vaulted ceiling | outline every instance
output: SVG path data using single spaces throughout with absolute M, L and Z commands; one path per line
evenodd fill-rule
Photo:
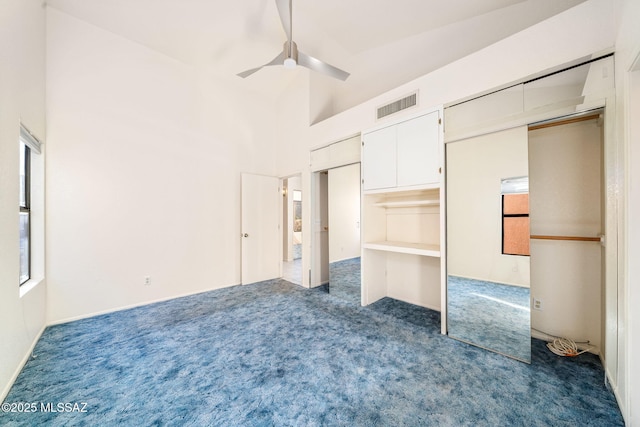
M 293 37 L 302 51 L 352 73 L 346 82 L 334 81 L 322 75 L 310 74 L 311 90 L 324 90 L 333 93 L 334 112 L 340 111 L 443 66 L 581 3 L 586 0 L 321 0 L 293 0 Z M 203 68 L 217 78 L 238 79 L 237 73 L 266 63 L 279 53 L 286 38 L 274 0 L 46 0 L 49 6 L 186 63 Z M 292 71 L 276 65 L 265 69 L 241 81 L 247 88 L 276 99 L 300 74 L 310 72 L 299 67 Z

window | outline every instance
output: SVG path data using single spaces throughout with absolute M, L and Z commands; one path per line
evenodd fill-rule
M 530 235 L 529 202 L 528 185 L 528 177 L 513 178 L 503 179 L 501 184 L 502 200 L 502 254 L 509 255 L 517 255 L 530 256 L 530 251 L 529 247 Z
M 19 194 L 19 284 L 22 285 L 31 279 L 32 275 L 33 248 L 32 229 L 32 178 L 34 155 L 40 154 L 41 150 L 41 142 L 31 134 L 22 124 L 20 128 L 19 149 L 19 186 L 20 184 Z M 36 162 L 40 165 L 42 162 Z
M 20 286 L 30 279 L 30 263 L 31 259 L 30 252 L 30 219 L 31 214 L 30 207 L 30 163 L 31 149 L 20 139 L 20 201 L 19 205 L 20 213 L 19 225 L 20 259 Z

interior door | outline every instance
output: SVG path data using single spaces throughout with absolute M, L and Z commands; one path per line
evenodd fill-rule
M 279 179 L 275 177 L 247 174 L 242 174 L 241 201 L 242 245 L 241 278 L 242 284 L 248 284 L 280 277 L 280 254 L 279 211 Z
M 504 192 L 503 183 L 509 179 L 523 178 L 529 175 L 528 132 L 526 125 L 511 129 L 448 143 L 446 147 L 447 167 L 447 326 L 450 337 L 529 363 L 531 359 L 530 278 L 530 261 L 528 256 L 505 252 L 503 248 Z

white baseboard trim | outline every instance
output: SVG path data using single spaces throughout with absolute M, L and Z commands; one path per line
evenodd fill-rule
M 627 419 L 628 417 L 628 409 L 625 402 L 622 398 L 619 393 L 619 389 L 617 383 L 614 379 L 610 372 L 606 367 L 605 359 L 601 356 L 601 360 L 605 369 L 605 379 L 607 388 L 612 391 L 622 415 L 624 421 L 626 426 L 628 423 Z
M 13 385 L 26 364 L 31 356 L 36 345 L 41 337 L 43 333 L 46 328 L 46 325 L 43 326 L 32 342 L 28 350 L 17 367 L 9 382 L 5 387 L 0 394 L 0 402 L 4 402 L 4 401 Z
M 100 311 L 67 318 L 50 321 L 46 324 L 49 326 L 63 324 L 107 314 L 131 309 L 180 298 L 204 293 L 235 286 L 241 286 L 238 284 L 230 284 L 208 289 L 202 290 L 181 294 L 174 295 L 149 301 L 146 301 L 129 305 Z

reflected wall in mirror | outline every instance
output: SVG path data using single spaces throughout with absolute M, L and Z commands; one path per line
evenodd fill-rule
M 361 207 L 360 196 L 361 192 L 360 187 L 361 180 L 359 163 L 328 170 L 328 213 L 329 235 L 329 294 L 360 306 L 361 300 L 361 279 L 360 253 L 361 249 L 360 226 L 360 213 Z
M 453 338 L 527 362 L 531 361 L 530 310 L 530 266 L 528 252 L 528 194 L 523 190 L 528 174 L 528 145 L 527 126 L 508 130 L 446 144 L 447 168 L 446 194 L 447 202 L 447 297 L 448 334 Z
M 283 191 L 282 219 L 283 227 L 283 253 L 282 276 L 285 280 L 302 286 L 302 193 L 301 176 L 297 175 L 289 178 L 284 178 L 281 183 Z

